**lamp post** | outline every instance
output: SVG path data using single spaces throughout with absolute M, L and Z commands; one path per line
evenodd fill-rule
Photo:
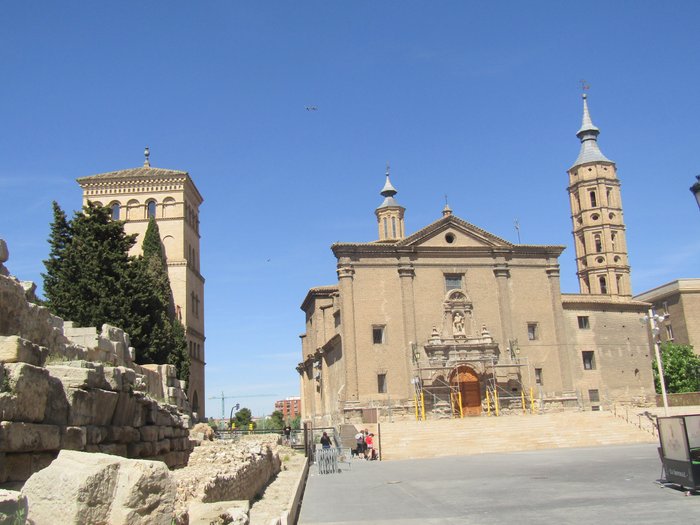
M 696 200 L 699 207 L 700 207 L 700 175 L 696 176 L 697 181 L 690 188 L 690 190 L 693 194 Z
M 661 388 L 665 416 L 669 416 L 668 409 L 668 402 L 665 384 L 665 379 L 659 345 L 659 334 L 660 330 L 658 324 L 659 322 L 664 320 L 667 316 L 662 316 L 654 313 L 652 309 L 649 309 L 648 314 L 643 320 L 648 322 L 652 336 L 659 375 L 659 380 Z

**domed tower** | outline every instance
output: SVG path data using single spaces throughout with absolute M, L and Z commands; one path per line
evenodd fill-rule
M 386 173 L 386 182 L 380 194 L 384 197 L 384 201 L 375 211 L 378 220 L 379 238 L 380 241 L 397 241 L 405 238 L 404 223 L 404 216 L 405 208 L 399 205 L 394 198 L 397 191 L 390 182 L 390 168 L 387 164 Z
M 586 94 L 583 93 L 583 114 L 582 125 L 577 134 L 581 142 L 580 152 L 573 166 L 568 170 L 570 203 L 572 214 L 573 228 L 580 293 L 631 297 L 630 270 L 627 252 L 619 181 L 616 174 L 616 165 L 600 151 L 597 140 L 600 131 L 592 122 L 588 107 Z

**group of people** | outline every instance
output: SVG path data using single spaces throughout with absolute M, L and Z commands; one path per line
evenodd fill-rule
M 356 443 L 357 445 L 355 450 L 353 450 L 353 456 L 357 457 L 361 457 L 367 460 L 377 460 L 377 453 L 374 447 L 374 434 L 369 432 L 368 429 L 364 429 L 355 435 Z

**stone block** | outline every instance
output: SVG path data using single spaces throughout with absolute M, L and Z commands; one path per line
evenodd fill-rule
M 6 454 L 7 482 L 25 482 L 34 473 L 50 465 L 54 458 L 54 454 L 44 453 L 12 453 Z
M 131 458 L 140 458 L 153 456 L 155 449 L 154 442 L 137 442 L 135 443 L 131 443 L 127 445 L 127 456 Z
M 2 421 L 0 424 L 0 452 L 25 452 L 58 450 L 60 446 L 60 428 L 53 425 L 34 424 L 19 422 Z
M 154 442 L 158 440 L 158 426 L 148 425 L 150 426 L 145 426 L 139 428 L 140 432 L 142 441 Z
M 68 426 L 68 420 L 69 406 L 66 393 L 61 382 L 58 378 L 49 375 L 47 379 L 48 383 L 48 391 L 46 407 L 44 415 L 43 423 L 64 426 Z
M 135 370 L 121 366 L 116 368 L 120 371 L 122 382 L 122 387 L 124 391 L 132 391 L 136 380 L 136 375 Z
M 0 453 L 0 484 L 5 483 L 7 480 L 8 475 L 7 471 L 6 460 L 6 454 L 1 452 Z
M 121 392 L 123 388 L 122 373 L 121 369 L 118 367 L 104 367 L 104 376 L 107 387 L 105 389 L 117 392 Z
M 61 448 L 69 450 L 83 450 L 87 443 L 87 431 L 85 427 L 65 427 L 61 429 Z
M 18 491 L 15 491 L 0 489 L 0 524 L 5 524 L 10 525 L 18 522 L 14 519 L 18 516 L 23 516 L 26 518 L 28 510 L 27 502 L 27 498 Z
M 69 405 L 69 424 L 73 426 L 96 425 L 104 426 L 111 424 L 118 398 L 118 393 L 100 389 L 82 390 L 83 389 L 70 388 L 67 392 L 67 397 Z
M 135 397 L 132 393 L 120 391 L 122 392 L 119 392 L 111 424 L 118 426 L 141 426 L 137 424 L 143 419 L 142 407 L 137 401 Z
M 126 457 L 128 452 L 127 445 L 114 443 L 109 443 L 107 444 L 102 444 L 98 445 L 99 449 L 101 453 Z
M 88 389 L 103 387 L 104 377 L 102 371 L 91 367 L 83 367 L 67 365 L 51 365 L 46 367 L 51 376 L 60 379 L 65 389 Z
M 141 435 L 139 429 L 137 428 L 125 426 L 126 427 L 121 427 L 121 431 L 120 442 L 124 444 L 132 443 L 137 442 L 141 440 Z
M 89 454 L 73 451 L 62 451 L 51 466 L 32 476 L 23 487 L 22 494 L 26 495 L 29 503 L 29 519 L 36 523 L 55 523 L 58 515 L 64 523 L 108 523 L 112 525 L 142 524 L 146 515 L 148 524 L 159 525 L 170 525 L 175 503 L 176 484 L 164 463 L 132 460 L 104 454 Z
M 0 394 L 0 419 L 8 421 L 39 422 L 43 421 L 47 402 L 48 390 L 48 375 L 44 369 L 27 363 L 4 363 L 3 367 L 5 376 L 3 382 L 6 391 Z
M 23 362 L 40 367 L 44 365 L 47 354 L 47 349 L 34 344 L 31 342 L 16 335 L 9 336 L 0 336 L 0 362 L 13 363 Z
M 157 428 L 159 428 L 159 432 L 158 433 L 159 437 L 158 439 L 168 438 L 172 438 L 174 434 L 174 427 L 168 426 L 161 426 Z
M 108 433 L 108 427 L 103 427 L 91 425 L 85 427 L 86 433 L 86 444 L 91 445 L 97 445 L 104 442 L 107 437 Z
M 171 451 L 170 439 L 163 439 L 155 442 L 155 455 L 161 455 L 166 454 Z

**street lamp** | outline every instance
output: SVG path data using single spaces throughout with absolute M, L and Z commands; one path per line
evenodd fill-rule
M 690 190 L 694 195 L 699 207 L 700 207 L 700 175 L 696 176 L 697 181 L 690 188 Z
M 649 323 L 649 328 L 652 336 L 659 375 L 659 380 L 661 388 L 665 416 L 669 416 L 667 394 L 665 386 L 665 377 L 663 369 L 662 360 L 659 345 L 659 323 L 666 319 L 667 315 L 658 315 L 651 309 L 648 310 L 648 315 L 641 320 L 644 323 Z

